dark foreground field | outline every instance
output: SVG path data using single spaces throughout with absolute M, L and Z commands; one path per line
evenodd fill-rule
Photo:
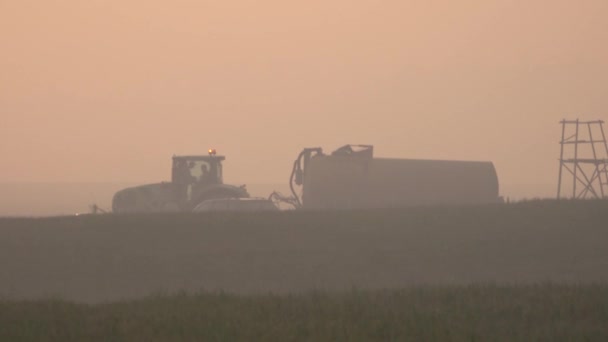
M 518 287 L 481 286 L 413 288 L 390 291 L 349 291 L 337 293 L 311 293 L 295 295 L 240 295 L 212 294 L 157 296 L 141 300 L 91 306 L 50 300 L 30 302 L 0 301 L 0 340 L 5 341 L 287 341 L 366 341 L 370 340 L 387 341 L 608 341 L 608 286 L 571 286 L 541 285 Z
M 395 289 L 426 285 L 463 285 L 475 283 L 534 284 L 548 281 L 558 284 L 606 283 L 608 279 L 608 203 L 599 201 L 575 202 L 539 201 L 513 204 L 455 208 L 413 208 L 409 209 L 344 212 L 297 212 L 234 215 L 222 214 L 94 216 L 0 219 L 0 297 L 15 299 L 58 298 L 89 303 L 138 298 L 163 291 L 169 294 L 184 290 L 189 292 L 222 290 L 236 294 L 300 293 L 312 290 L 339 291 L 355 287 L 362 290 Z

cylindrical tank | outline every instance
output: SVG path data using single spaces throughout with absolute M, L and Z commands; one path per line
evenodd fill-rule
M 309 159 L 305 166 L 302 193 L 302 204 L 304 209 L 343 209 L 400 207 L 420 205 L 493 203 L 500 201 L 497 175 L 492 162 L 403 159 L 394 159 L 351 156 L 317 155 Z

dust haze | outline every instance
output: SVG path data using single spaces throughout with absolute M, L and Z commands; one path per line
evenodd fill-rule
M 559 122 L 563 117 L 607 120 L 605 86 L 608 80 L 606 1 L 531 1 L 517 5 L 511 1 L 397 1 L 381 2 L 315 1 L 299 4 L 271 1 L 220 2 L 216 1 L 62 1 L 5 1 L 0 4 L 0 152 L 2 156 L 1 183 L 110 182 L 140 184 L 169 179 L 168 159 L 174 154 L 200 154 L 212 147 L 227 157 L 225 179 L 232 184 L 285 184 L 291 163 L 303 146 L 326 146 L 332 149 L 347 143 L 374 144 L 379 157 L 473 160 L 494 161 L 504 197 L 554 197 L 557 169 Z
M 117 215 L 90 215 L 55 218 L 0 218 L 0 261 L 0 293 L 6 298 L 58 298 L 95 303 L 145 297 L 153 294 L 223 290 L 238 294 L 299 293 L 314 290 L 344 291 L 355 288 L 372 290 L 429 285 L 456 286 L 474 283 L 521 284 L 555 283 L 566 284 L 599 284 L 608 281 L 608 252 L 605 248 L 608 232 L 601 223 L 608 219 L 605 201 L 587 201 L 573 202 L 540 201 L 519 204 L 467 207 L 414 208 L 393 210 L 257 213 L 240 213 Z
M 569 283 L 607 282 L 606 201 L 554 201 L 557 178 L 561 119 L 608 120 L 606 88 L 608 81 L 608 2 L 604 0 L 460 1 L 251 1 L 65 0 L 47 1 L 0 1 L 0 297 L 31 298 L 50 296 L 94 302 L 141 296 L 160 290 L 224 289 L 244 293 L 271 291 L 284 292 L 316 288 L 341 289 L 357 286 L 374 289 L 429 284 L 465 284 L 478 282 L 535 283 L 550 281 Z M 488 201 L 471 201 L 475 206 L 413 206 L 407 208 L 234 214 L 216 213 L 81 215 L 93 203 L 109 210 L 113 195 L 120 189 L 154 183 L 123 195 L 125 208 L 156 190 L 167 198 L 179 192 L 190 210 L 194 205 L 194 182 L 170 188 L 161 182 L 171 180 L 173 155 L 206 155 L 208 148 L 227 158 L 222 166 L 209 154 L 216 187 L 247 189 L 252 196 L 267 197 L 274 189 L 287 193 L 293 162 L 304 147 L 323 147 L 327 153 L 346 144 L 374 144 L 375 182 L 389 192 L 395 188 L 386 175 L 401 176 L 391 165 L 432 165 L 419 168 L 431 179 L 442 179 L 453 194 L 436 188 L 428 203 L 444 195 L 455 201 L 475 183 Z M 436 164 L 419 160 L 477 162 L 482 170 L 458 168 L 444 179 Z M 328 203 L 335 192 L 319 181 L 321 200 Z M 422 181 L 410 174 L 406 185 L 414 188 Z M 408 188 L 404 185 L 392 202 L 397 203 Z M 542 201 L 507 201 L 533 198 L 546 198 Z M 354 189 L 339 184 L 345 194 Z M 409 191 L 414 201 L 423 195 Z M 356 164 L 365 172 L 368 162 Z

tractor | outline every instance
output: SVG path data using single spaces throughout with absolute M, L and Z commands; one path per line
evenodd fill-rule
M 246 198 L 250 196 L 244 186 L 224 185 L 222 175 L 222 162 L 226 157 L 216 155 L 216 150 L 210 149 L 208 155 L 173 156 L 172 173 L 171 182 L 164 182 L 144 185 L 122 189 L 114 195 L 112 203 L 112 212 L 117 213 L 182 212 L 190 212 L 200 203 L 209 199 L 232 198 Z

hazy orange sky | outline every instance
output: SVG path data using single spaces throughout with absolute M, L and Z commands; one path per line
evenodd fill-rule
M 375 144 L 377 156 L 413 158 L 490 160 L 495 163 L 501 184 L 556 183 L 560 128 L 557 122 L 564 117 L 608 120 L 608 0 L 481 1 L 200 1 L 0 0 L 0 181 L 152 181 L 169 180 L 171 155 L 204 153 L 210 146 L 227 156 L 225 171 L 227 182 L 262 183 L 285 183 L 293 160 L 303 147 L 322 146 L 329 151 L 346 143 Z

